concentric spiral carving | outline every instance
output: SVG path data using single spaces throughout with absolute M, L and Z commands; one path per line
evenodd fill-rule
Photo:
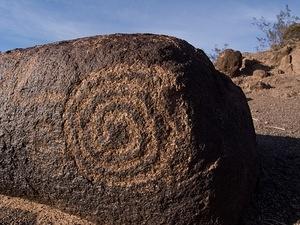
M 175 97 L 172 104 L 166 96 L 170 95 L 171 86 L 176 87 L 174 77 L 158 67 L 146 68 L 140 65 L 133 66 L 120 65 L 110 70 L 102 70 L 91 74 L 80 83 L 72 92 L 65 106 L 64 119 L 64 128 L 67 144 L 67 151 L 71 153 L 75 160 L 80 172 L 91 179 L 104 182 L 109 186 L 129 186 L 147 183 L 160 179 L 170 183 L 177 170 L 186 170 L 186 166 L 181 163 L 177 164 L 173 157 L 181 154 L 182 161 L 188 156 L 183 152 L 179 153 L 187 134 L 186 129 L 184 110 L 181 110 L 177 118 L 172 118 L 172 110 L 168 105 L 177 104 Z

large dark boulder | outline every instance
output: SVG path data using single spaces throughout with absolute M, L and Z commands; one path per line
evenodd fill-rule
M 58 43 L 0 54 L 0 192 L 7 195 L 18 196 L 50 205 L 99 224 L 170 224 L 235 225 L 255 185 L 257 166 L 256 162 L 255 134 L 249 109 L 243 92 L 227 78 L 216 70 L 203 51 L 194 48 L 186 42 L 172 37 L 145 34 L 100 36 Z
M 230 77 L 235 77 L 240 75 L 239 70 L 242 66 L 242 62 L 243 58 L 241 53 L 240 51 L 236 51 L 232 49 L 227 49 L 222 52 L 219 55 L 215 63 L 216 68 L 220 71 L 224 73 Z

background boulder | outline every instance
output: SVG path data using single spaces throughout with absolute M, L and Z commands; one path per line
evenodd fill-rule
M 240 51 L 236 51 L 232 49 L 227 49 L 222 52 L 219 55 L 215 63 L 215 67 L 220 71 L 224 73 L 230 77 L 235 77 L 239 75 L 239 69 L 241 68 L 242 64 L 242 59 L 243 61 L 242 55 Z

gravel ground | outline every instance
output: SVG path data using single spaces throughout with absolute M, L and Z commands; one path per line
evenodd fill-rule
M 256 192 L 253 197 L 250 207 L 245 212 L 241 224 L 246 225 L 289 225 L 300 224 L 300 75 L 279 75 L 264 79 L 263 82 L 269 84 L 273 87 L 269 89 L 256 89 L 249 91 L 249 83 L 255 82 L 253 78 L 245 79 L 241 85 L 246 93 L 251 111 L 257 135 L 258 148 L 261 165 L 260 178 L 257 184 Z

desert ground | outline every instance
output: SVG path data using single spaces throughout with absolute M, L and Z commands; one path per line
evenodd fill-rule
M 252 225 L 256 224 L 275 225 L 287 225 L 300 224 L 300 173 L 299 175 L 300 162 L 300 74 L 278 74 L 258 80 L 252 77 L 239 78 L 234 81 L 243 87 L 247 97 L 256 131 L 259 156 L 261 165 L 260 172 L 260 177 L 257 186 L 256 192 L 253 197 L 250 207 L 246 211 L 243 220 L 243 224 Z M 261 82 L 270 84 L 271 88 L 265 89 L 257 88 L 249 90 L 250 83 Z

